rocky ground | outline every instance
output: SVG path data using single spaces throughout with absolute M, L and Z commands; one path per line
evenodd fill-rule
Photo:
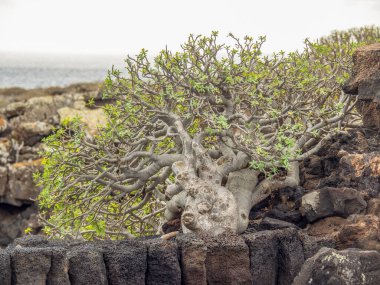
M 41 161 L 38 153 L 43 147 L 41 140 L 52 132 L 53 127 L 58 126 L 61 120 L 65 118 L 80 115 L 88 124 L 90 128 L 95 129 L 98 124 L 104 123 L 105 119 L 102 109 L 91 109 L 86 107 L 86 103 L 91 97 L 98 101 L 101 97 L 98 84 L 88 84 L 71 85 L 65 88 L 56 87 L 41 89 L 26 90 L 19 88 L 0 89 L 0 245 L 5 245 L 9 243 L 15 238 L 22 235 L 26 228 L 31 228 L 35 233 L 39 231 L 40 227 L 36 216 L 37 210 L 35 203 L 39 190 L 34 184 L 32 174 L 41 168 Z
M 380 274 L 380 189 L 380 43 L 358 50 L 354 57 L 355 65 L 352 78 L 344 87 L 344 91 L 359 97 L 358 110 L 363 116 L 363 126 L 337 135 L 325 143 L 318 153 L 303 161 L 301 168 L 301 183 L 299 187 L 281 189 L 251 210 L 249 228 L 240 238 L 239 243 L 248 245 L 250 262 L 246 263 L 252 275 L 246 280 L 260 280 L 261 284 L 293 284 L 331 284 L 379 284 Z M 42 147 L 41 140 L 65 117 L 80 114 L 92 128 L 104 121 L 104 114 L 99 110 L 86 107 L 85 102 L 90 98 L 100 99 L 99 91 L 91 85 L 76 85 L 56 92 L 45 90 L 41 96 L 17 95 L 13 102 L 9 102 L 10 90 L 0 91 L 0 101 L 6 99 L 0 111 L 0 244 L 5 245 L 22 234 L 26 227 L 30 227 L 37 233 L 39 229 L 34 200 L 39 192 L 32 182 L 32 173 L 41 167 L 38 152 Z M 208 259 L 220 259 L 219 252 L 213 257 L 213 248 L 219 248 L 224 242 L 201 241 L 207 244 Z M 218 271 L 206 259 L 199 266 L 190 270 L 203 270 L 206 263 L 211 275 L 206 278 L 220 278 Z M 189 266 L 203 256 L 202 251 L 192 250 L 189 254 Z M 180 224 L 178 220 L 166 225 L 164 229 L 167 233 L 176 230 Z M 181 270 L 186 272 L 187 260 L 181 260 Z M 176 242 L 182 251 L 184 241 L 179 237 Z M 235 284 L 231 282 L 217 284 Z

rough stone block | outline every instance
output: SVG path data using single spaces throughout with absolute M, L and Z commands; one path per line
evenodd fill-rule
M 207 251 L 207 248 L 202 240 L 198 238 L 194 235 L 186 234 L 188 235 L 177 235 L 177 243 L 179 247 L 181 259 L 182 277 L 182 283 L 188 285 L 207 285 L 206 276 L 206 268 L 205 264 Z
M 70 278 L 71 283 L 74 285 L 108 285 L 105 265 L 103 259 L 103 255 L 101 251 L 94 248 L 86 247 L 81 247 L 73 248 L 67 253 L 69 261 L 69 269 L 68 273 Z
M 11 285 L 11 261 L 9 253 L 2 249 L 0 249 L 0 284 L 5 285 Z
M 148 257 L 147 261 L 148 266 L 147 271 L 147 279 L 146 281 L 148 285 L 159 285 L 163 284 L 172 285 L 181 285 L 181 269 L 179 264 L 179 260 L 178 251 L 176 243 L 169 241 L 159 239 L 155 239 L 148 244 Z
M 68 273 L 69 267 L 69 261 L 66 255 L 67 254 L 67 250 L 63 248 L 52 248 L 51 253 L 51 267 L 47 277 L 47 285 L 71 285 Z
M 18 246 L 13 249 L 11 253 L 12 275 L 12 285 L 23 285 L 27 284 L 40 285 L 46 285 L 48 273 L 51 267 L 51 249 L 45 248 L 25 248 Z
M 279 245 L 278 285 L 290 285 L 300 270 L 304 262 L 304 257 L 303 246 L 301 241 L 298 235 L 296 230 L 292 229 L 286 229 L 281 232 L 278 237 Z
M 145 275 L 147 267 L 147 251 L 146 246 L 136 243 L 123 242 L 121 243 L 117 243 L 109 244 L 103 248 L 104 252 L 104 259 L 107 271 L 108 281 L 113 285 L 141 285 L 145 284 Z
M 242 238 L 240 236 L 228 235 L 219 236 L 205 239 L 207 248 L 206 264 L 207 284 L 237 284 L 241 285 L 246 284 L 252 284 L 252 279 L 250 271 L 250 264 L 249 249 Z
M 278 231 L 262 231 L 257 233 L 242 235 L 245 241 L 249 248 L 251 261 L 250 263 L 250 267 L 252 278 L 252 285 L 277 285 L 278 259 L 278 238 L 277 240 Z

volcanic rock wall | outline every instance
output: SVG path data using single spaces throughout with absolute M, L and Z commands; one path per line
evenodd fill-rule
M 39 236 L 32 236 L 17 239 L 4 250 L 0 250 L 0 284 L 5 285 L 49 284 L 60 285 L 79 285 L 83 284 L 100 285 L 135 285 L 144 284 L 167 285 L 186 284 L 203 285 L 221 284 L 298 285 L 313 284 L 317 285 L 326 284 L 375 285 L 380 279 L 380 253 L 376 251 L 368 251 L 351 249 L 339 251 L 325 246 L 333 246 L 330 241 L 324 238 L 317 239 L 288 228 L 279 230 L 270 230 L 236 236 L 200 237 L 180 234 L 170 240 L 155 238 L 143 240 L 109 241 L 101 242 L 57 241 L 49 241 Z

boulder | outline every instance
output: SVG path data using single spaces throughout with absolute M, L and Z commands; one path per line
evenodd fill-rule
M 67 252 L 66 248 L 55 247 L 51 249 L 51 267 L 47 276 L 47 285 L 57 285 L 55 284 L 64 285 L 69 285 L 71 284 L 68 272 L 69 268 L 69 261 L 66 256 Z
M 355 153 L 351 154 L 347 154 L 342 157 L 339 162 L 339 170 L 337 179 L 341 185 L 349 185 L 355 188 L 364 194 L 370 197 L 375 197 L 379 194 L 380 190 L 380 151 L 365 153 L 359 154 Z
M 0 165 L 6 166 L 7 163 L 9 158 L 12 146 L 11 144 L 11 140 L 5 137 L 0 137 Z
M 354 95 L 361 95 L 360 91 L 368 89 L 368 84 L 374 83 L 372 82 L 378 78 L 380 70 L 380 43 L 376 43 L 374 44 L 368 45 L 357 49 L 353 55 L 353 67 L 352 74 L 349 80 L 344 84 L 343 89 L 346 93 Z M 365 97 L 362 99 L 372 99 L 376 94 L 371 93 L 367 95 L 371 98 Z
M 18 246 L 23 247 L 43 247 L 48 246 L 48 242 L 49 243 L 46 237 L 45 236 L 37 235 L 28 235 L 26 236 L 17 238 L 13 241 L 12 246 L 14 247 Z
M 297 225 L 302 227 L 304 224 L 304 219 L 299 209 L 291 209 L 285 208 L 284 210 L 283 204 L 280 204 L 271 209 L 267 212 L 265 213 L 265 217 L 264 219 L 268 218 L 272 218 L 272 219 L 284 221 L 284 223 L 293 224 L 293 226 Z
M 329 142 L 325 142 L 319 152 L 311 159 L 306 159 L 301 168 L 301 185 L 310 191 L 320 188 L 328 187 L 343 188 L 341 187 L 353 188 L 363 194 L 366 200 L 370 198 L 376 198 L 380 193 L 379 155 L 380 145 L 380 132 L 367 129 L 356 129 L 343 134 L 337 134 Z M 313 172 L 316 168 L 313 167 L 318 159 L 322 167 L 320 172 Z
M 278 237 L 279 241 L 279 256 L 278 281 L 277 285 L 290 285 L 300 270 L 304 262 L 304 257 L 303 246 L 298 234 L 295 229 L 286 229 L 281 232 Z
M 53 129 L 53 125 L 50 124 L 43 121 L 35 121 L 33 122 L 21 122 L 18 124 L 13 126 L 12 137 L 18 141 L 23 143 L 28 146 L 31 146 L 41 141 L 41 139 L 47 136 L 51 133 Z
M 60 117 L 61 123 L 66 119 L 71 119 L 75 117 L 80 117 L 82 121 L 88 128 L 88 133 L 92 135 L 96 134 L 99 126 L 104 126 L 107 122 L 107 118 L 103 110 L 104 109 L 89 109 L 81 105 L 77 104 L 76 108 L 74 107 L 64 107 L 59 109 L 58 112 Z
M 375 285 L 379 284 L 380 276 L 380 253 L 376 251 L 365 251 L 354 249 L 350 249 L 339 251 L 327 248 L 321 248 L 317 254 L 307 260 L 306 261 L 301 270 L 295 279 L 292 285 L 306 285 L 304 284 L 315 285 L 327 284 L 336 285 Z
M 278 247 L 278 231 L 263 231 L 256 233 L 252 234 L 248 234 L 242 235 L 249 248 L 250 252 L 251 262 L 250 267 L 252 278 L 252 284 L 271 285 L 276 285 L 278 277 L 277 275 L 278 269 L 279 248 Z
M 366 209 L 367 205 L 365 201 L 357 190 L 350 188 L 339 188 L 325 187 L 308 193 L 302 197 L 302 212 L 310 223 L 321 218 L 335 215 L 344 217 L 348 217 L 350 214 L 359 213 Z
M 7 203 L 13 205 L 20 206 L 23 204 L 31 204 L 38 195 L 39 191 L 35 184 L 33 180 L 33 173 L 41 169 L 41 159 L 33 161 L 27 162 L 21 162 L 9 165 L 8 172 L 8 185 L 9 189 L 7 197 Z
M 15 102 L 8 104 L 5 108 L 4 113 L 7 118 L 11 118 L 12 117 L 21 115 L 26 111 L 27 107 L 25 103 L 23 102 Z
M 302 187 L 296 186 L 298 187 L 288 187 L 280 189 L 276 191 L 266 199 L 252 208 L 250 212 L 249 218 L 251 221 L 256 221 L 252 225 L 252 222 L 249 225 L 261 230 L 269 229 L 269 224 L 261 228 L 260 224 L 262 219 L 269 218 L 279 220 L 286 222 L 291 223 L 302 228 L 305 224 L 305 218 L 301 214 L 299 208 L 301 205 L 301 198 L 305 193 L 305 189 Z M 264 223 L 265 224 L 267 220 L 265 220 Z
M 46 96 L 44 97 L 35 97 L 31 98 L 24 103 L 24 108 L 25 108 L 21 114 L 16 114 L 19 116 L 10 120 L 12 126 L 17 122 L 35 122 L 39 121 L 48 123 L 49 124 L 54 124 L 58 123 L 57 112 L 56 100 L 55 100 L 54 96 Z M 18 103 L 13 103 L 16 104 Z

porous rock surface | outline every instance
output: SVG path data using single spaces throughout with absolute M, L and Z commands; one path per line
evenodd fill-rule
M 93 242 L 67 241 L 47 241 L 43 236 L 28 236 L 17 239 L 5 249 L 0 250 L 0 284 L 4 285 L 45 284 L 132 284 L 136 285 L 143 284 L 195 284 L 199 285 L 216 284 L 279 284 L 290 285 L 304 263 L 305 254 L 303 241 L 305 236 L 301 237 L 296 229 L 281 229 L 273 231 L 263 231 L 255 233 L 248 233 L 241 236 L 229 235 L 214 237 L 180 234 L 175 238 L 168 240 L 157 238 L 137 240 Z M 321 249 L 322 243 L 316 250 Z
M 295 279 L 292 285 L 304 285 L 308 284 L 313 285 L 329 284 L 334 285 L 375 285 L 379 284 L 380 276 L 380 253 L 377 251 L 366 251 L 355 249 L 350 249 L 339 251 L 327 248 L 322 248 L 312 257 L 308 259 L 302 267 L 301 271 Z

